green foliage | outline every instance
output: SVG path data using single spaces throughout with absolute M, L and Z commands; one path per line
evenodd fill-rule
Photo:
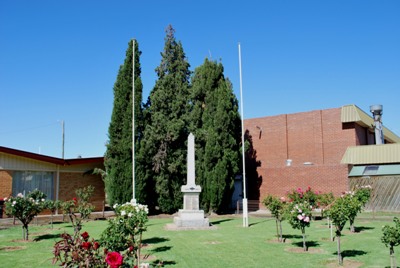
M 74 237 L 69 234 L 65 233 L 61 235 L 61 240 L 55 243 L 53 253 L 54 253 L 53 264 L 60 263 L 60 266 L 65 267 L 106 267 L 104 264 L 104 258 L 100 249 L 100 244 L 92 238 L 93 239 L 89 240 L 89 235 L 86 231 L 81 234 L 79 232 L 75 232 Z
M 74 197 L 72 200 L 68 200 L 60 203 L 60 207 L 63 212 L 63 214 L 68 216 L 72 225 L 79 231 L 82 227 L 82 221 L 87 220 L 94 209 L 94 206 L 90 203 L 90 199 L 94 191 L 94 187 L 90 185 L 83 188 L 78 188 L 76 191 L 78 198 Z M 79 216 L 74 213 L 79 213 Z
M 129 201 L 132 197 L 132 104 L 132 89 L 133 61 L 132 57 L 133 51 L 133 41 L 130 41 L 126 53 L 124 64 L 120 67 L 116 81 L 114 85 L 114 100 L 111 120 L 108 131 L 109 139 L 105 156 L 105 166 L 106 170 L 105 181 L 105 186 L 109 204 L 121 203 Z M 139 50 L 137 41 L 135 44 L 135 104 L 135 148 L 139 148 L 139 141 L 142 134 L 143 124 L 142 105 L 142 84 L 140 76 L 141 70 L 139 58 L 141 53 Z
M 370 185 L 366 185 L 366 186 L 357 187 L 355 190 L 355 196 L 356 198 L 360 203 L 362 207 L 368 202 L 371 196 L 372 191 L 372 187 Z
M 160 65 L 156 69 L 158 79 L 154 87 L 149 96 L 145 111 L 146 124 L 140 146 L 138 158 L 141 166 L 140 175 L 145 182 L 140 185 L 141 189 L 148 190 L 147 197 L 144 197 L 147 204 L 154 208 L 158 206 L 162 213 L 173 213 L 182 207 L 182 194 L 180 190 L 181 185 L 185 184 L 186 178 L 186 154 L 187 150 L 186 145 L 188 134 L 187 124 L 189 107 L 189 81 L 190 75 L 189 66 L 181 43 L 176 41 L 173 28 L 169 26 L 166 31 L 165 44 Z
M 268 195 L 268 196 L 264 198 L 262 202 L 264 205 L 264 206 L 268 208 L 273 216 L 278 220 L 280 221 L 284 219 L 286 208 L 288 204 L 288 203 L 285 202 L 285 199 L 276 197 L 271 195 Z
M 317 208 L 324 208 L 328 206 L 334 202 L 335 198 L 332 192 L 328 193 L 319 193 L 317 196 Z
M 312 215 L 311 211 L 311 207 L 309 203 L 305 201 L 301 203 L 290 203 L 288 207 L 287 206 L 287 211 L 286 216 L 292 228 L 301 230 L 303 234 L 304 233 L 305 227 L 309 227 L 310 225 Z
M 316 208 L 318 205 L 318 193 L 313 191 L 309 186 L 305 191 L 300 188 L 300 187 L 295 190 L 293 190 L 287 194 L 289 201 L 295 203 L 295 204 L 300 203 L 307 202 L 312 208 Z
M 394 227 L 386 225 L 382 228 L 383 233 L 381 238 L 381 242 L 385 244 L 386 247 L 389 247 L 390 251 L 390 254 L 391 268 L 397 268 L 396 261 L 394 255 L 394 247 L 400 245 L 400 222 L 398 218 L 394 216 L 393 222 L 394 220 L 395 225 Z
M 381 240 L 383 244 L 387 247 L 393 248 L 394 247 L 400 245 L 400 220 L 396 217 L 394 217 L 393 221 L 395 224 L 395 226 L 384 225 L 382 229 L 383 234 L 382 235 Z
M 102 234 L 101 239 L 102 244 L 108 249 L 114 251 L 119 251 L 124 250 L 132 246 L 135 248 L 139 248 L 141 241 L 141 235 L 146 229 L 146 224 L 148 220 L 148 209 L 146 205 L 137 204 L 133 201 L 121 205 L 115 204 L 114 206 L 116 217 L 109 220 L 109 224 Z
M 191 102 L 192 106 L 190 126 L 196 137 L 196 149 L 197 163 L 196 168 L 198 181 L 202 188 L 201 201 L 202 207 L 207 211 L 223 212 L 228 210 L 233 189 L 235 175 L 239 172 L 240 154 L 240 117 L 238 111 L 238 102 L 233 92 L 232 85 L 229 80 L 224 77 L 224 69 L 221 63 L 219 63 L 205 59 L 204 63 L 195 70 L 192 80 Z
M 142 234 L 146 229 L 146 224 L 148 220 L 148 211 L 147 206 L 145 206 L 132 201 L 121 205 L 115 204 L 114 206 L 116 217 L 109 220 L 107 228 L 102 232 L 100 241 L 91 238 L 87 232 L 80 233 L 75 227 L 73 236 L 66 233 L 62 234 L 62 239 L 55 243 L 53 252 L 54 254 L 53 264 L 60 262 L 60 266 L 69 267 L 140 267 L 140 251 L 142 240 Z M 88 197 L 87 193 L 83 195 Z
M 29 237 L 29 231 L 28 227 L 30 222 L 32 221 L 34 217 L 40 213 L 45 207 L 45 201 L 46 195 L 42 192 L 37 189 L 29 193 L 25 198 L 20 192 L 16 197 L 4 198 L 5 204 L 5 210 L 6 214 L 14 217 L 21 221 L 23 230 L 23 239 L 28 241 Z
M 311 211 L 312 207 L 308 201 L 304 199 L 303 198 L 302 202 L 297 203 L 293 202 L 288 205 L 286 213 L 286 217 L 292 227 L 292 228 L 301 230 L 301 231 L 303 238 L 303 250 L 306 251 L 308 250 L 306 243 L 305 228 L 310 226 L 311 219 L 312 215 Z

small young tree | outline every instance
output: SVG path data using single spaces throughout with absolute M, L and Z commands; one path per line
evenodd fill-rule
M 386 247 L 389 247 L 390 251 L 390 258 L 391 268 L 395 268 L 397 267 L 394 252 L 394 247 L 400 245 L 400 220 L 396 217 L 395 216 L 393 220 L 395 224 L 394 228 L 393 226 L 384 225 L 382 230 L 383 234 L 381 238 L 382 243 L 384 243 Z
M 263 204 L 270 210 L 271 214 L 275 217 L 276 223 L 276 228 L 278 240 L 279 242 L 283 242 L 282 226 L 282 222 L 284 219 L 285 211 L 287 204 L 285 198 L 278 198 L 271 195 L 268 195 L 267 197 L 263 199 Z
M 23 234 L 23 239 L 28 241 L 29 237 L 29 231 L 28 227 L 30 222 L 32 221 L 34 217 L 40 213 L 44 208 L 44 204 L 46 196 L 44 193 L 36 189 L 28 194 L 26 197 L 20 193 L 15 197 L 5 198 L 5 211 L 7 215 L 11 215 L 20 220 L 22 224 Z
M 46 200 L 44 204 L 44 208 L 47 209 L 51 211 L 51 227 L 53 230 L 53 217 L 56 210 L 61 208 L 61 202 L 59 200 L 55 201 L 51 200 Z
M 92 195 L 94 191 L 94 187 L 90 185 L 88 187 L 80 188 L 76 190 L 76 195 L 77 193 L 78 198 L 74 197 L 73 199 L 62 202 L 60 206 L 63 211 L 63 214 L 68 216 L 72 225 L 77 231 L 81 230 L 82 226 L 82 221 L 88 219 L 94 208 L 94 206 L 89 202 Z M 74 213 L 79 213 L 80 217 L 76 214 Z
M 350 200 L 348 195 L 344 195 L 344 196 L 337 198 L 334 202 L 329 208 L 327 212 L 327 213 L 336 229 L 337 247 L 338 261 L 339 265 L 343 265 L 343 259 L 341 254 L 340 243 L 340 239 L 342 232 L 343 229 L 348 219 L 348 216 L 350 212 L 349 206 L 348 204 Z
M 353 192 L 349 192 L 346 194 L 350 194 L 351 198 L 351 202 L 349 202 L 349 206 L 351 207 L 351 211 L 349 215 L 350 231 L 354 233 L 355 231 L 354 221 L 359 212 L 361 212 L 367 202 L 369 201 L 371 194 L 372 189 L 370 185 L 366 185 L 368 186 L 364 186 L 356 188 Z
M 312 216 L 311 211 L 312 206 L 306 201 L 304 201 L 300 203 L 290 203 L 287 210 L 287 218 L 292 228 L 301 230 L 303 238 L 303 250 L 306 251 L 308 250 L 306 243 L 306 241 L 305 228 L 310 226 L 311 216 Z

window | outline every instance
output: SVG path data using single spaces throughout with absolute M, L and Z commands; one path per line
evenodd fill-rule
M 369 165 L 371 166 L 366 166 L 362 175 L 364 176 L 369 175 L 376 175 L 379 168 L 379 166 L 377 165 Z
M 47 199 L 54 200 L 54 188 L 53 184 L 54 180 L 54 176 L 53 172 L 47 172 L 39 171 L 41 172 L 33 171 L 13 171 L 12 189 L 12 193 L 14 197 L 19 193 L 25 194 L 25 195 L 34 190 L 37 189 L 41 191 L 47 195 Z

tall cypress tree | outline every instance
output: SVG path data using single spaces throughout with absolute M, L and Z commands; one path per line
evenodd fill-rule
M 196 174 L 198 181 L 202 187 L 201 202 L 202 206 L 206 211 L 223 212 L 229 209 L 234 183 L 234 177 L 239 172 L 240 162 L 240 116 L 238 112 L 238 102 L 232 90 L 232 85 L 228 79 L 224 77 L 222 64 L 206 59 L 201 67 L 196 68 L 192 81 L 192 89 L 191 102 L 193 106 L 191 114 L 191 128 L 195 132 L 196 140 L 196 155 L 197 159 L 196 168 Z
M 151 165 L 147 165 L 147 170 L 140 171 L 146 178 L 146 185 L 155 187 L 156 197 L 158 206 L 162 212 L 169 213 L 174 212 L 182 207 L 182 194 L 180 190 L 182 185 L 186 183 L 186 142 L 188 134 L 187 127 L 188 99 L 190 72 L 188 63 L 181 43 L 176 41 L 175 36 L 175 32 L 171 25 L 166 28 L 165 44 L 160 65 L 156 69 L 158 78 L 154 87 L 150 94 L 146 110 L 150 121 L 146 123 L 140 156 L 141 161 L 145 162 L 146 158 L 151 161 Z M 151 202 L 150 198 L 146 199 Z
M 105 156 L 105 166 L 106 170 L 105 187 L 109 204 L 121 203 L 129 201 L 132 197 L 132 98 L 132 87 L 133 63 L 132 59 L 133 45 L 133 41 L 129 41 L 124 64 L 120 66 L 117 78 L 113 88 L 114 96 L 113 110 L 108 132 L 109 139 Z M 135 137 L 135 144 L 139 147 L 139 139 L 142 135 L 143 130 L 142 109 L 142 93 L 141 70 L 139 58 L 141 54 L 137 42 L 135 42 Z

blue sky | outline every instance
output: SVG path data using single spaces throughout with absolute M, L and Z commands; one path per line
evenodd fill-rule
M 129 39 L 137 38 L 142 53 L 141 62 L 145 101 L 156 80 L 155 68 L 160 64 L 167 24 L 172 24 L 176 31 L 176 38 L 181 41 L 192 70 L 201 65 L 206 57 L 221 61 L 225 68 L 225 75 L 232 81 L 235 93 L 239 99 L 239 79 L 238 46 L 240 41 L 242 60 L 244 118 L 250 118 L 339 107 L 348 104 L 355 104 L 368 113 L 371 104 L 383 104 L 383 124 L 400 136 L 399 103 L 400 87 L 400 1 L 392 0 L 372 1 L 368 0 L 268 1 L 112 1 L 43 0 L 39 1 L 1 0 L 0 8 L 0 146 L 60 157 L 62 140 L 61 120 L 65 121 L 65 158 L 100 156 L 104 154 L 113 101 L 113 87 L 119 67 L 123 62 Z

